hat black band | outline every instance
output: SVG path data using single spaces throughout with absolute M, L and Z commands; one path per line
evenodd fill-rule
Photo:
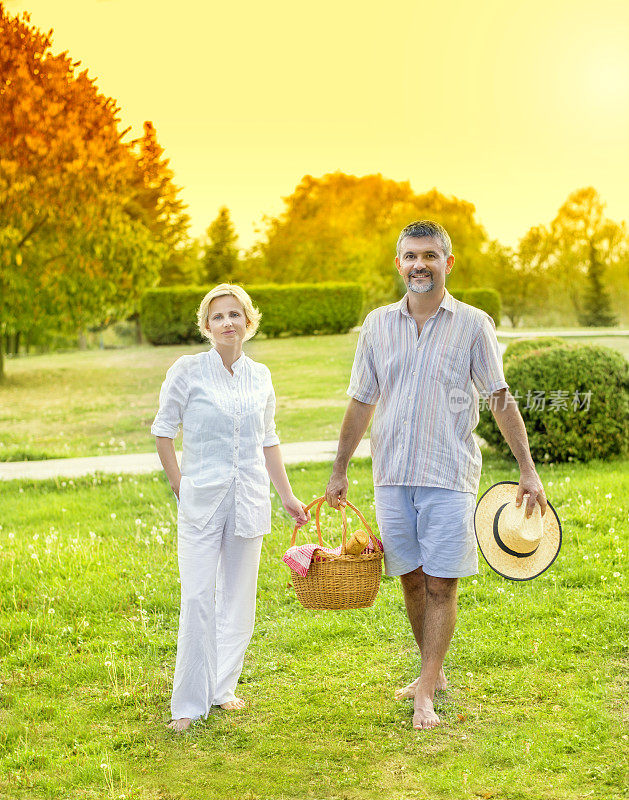
M 518 558 L 524 558 L 533 555 L 539 547 L 539 543 L 534 550 L 526 553 L 519 553 L 508 548 L 501 538 L 498 529 L 498 521 L 502 510 L 510 503 L 504 503 L 497 511 L 494 518 L 493 527 L 493 533 L 496 542 L 501 549 L 508 554 Z

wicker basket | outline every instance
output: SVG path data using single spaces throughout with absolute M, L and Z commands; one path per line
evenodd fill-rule
M 342 522 L 342 547 L 340 555 L 324 553 L 311 563 L 307 575 L 303 577 L 291 569 L 292 581 L 299 601 L 306 609 L 313 610 L 320 609 L 339 610 L 369 607 L 373 605 L 380 584 L 383 554 L 368 524 L 359 510 L 347 500 L 347 505 L 355 511 L 372 541 L 375 552 L 354 556 L 346 553 L 347 524 L 345 506 L 340 507 Z M 320 545 L 324 548 L 320 526 L 320 509 L 326 497 L 320 497 L 313 501 L 306 510 L 316 505 L 315 517 L 317 533 Z M 297 533 L 299 526 L 295 526 L 291 541 L 291 546 L 295 545 Z

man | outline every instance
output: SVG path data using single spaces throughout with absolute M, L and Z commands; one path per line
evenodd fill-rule
M 413 728 L 430 729 L 440 722 L 433 705 L 435 691 L 446 687 L 443 663 L 455 626 L 458 578 L 477 574 L 478 566 L 473 517 L 481 470 L 481 453 L 471 434 L 478 421 L 478 393 L 488 396 L 494 416 L 521 469 L 516 505 L 528 494 L 527 517 L 539 502 L 543 514 L 547 506 L 544 491 L 531 457 L 524 423 L 505 380 L 493 321 L 485 312 L 455 300 L 445 289 L 445 279 L 454 265 L 450 237 L 442 226 L 429 220 L 411 223 L 398 236 L 396 266 L 408 289 L 401 301 L 373 310 L 362 325 L 347 393 L 351 397 L 342 423 L 337 455 L 326 492 L 327 501 L 334 508 L 345 502 L 348 487 L 347 466 L 376 409 L 371 435 L 376 515 L 384 546 L 386 574 L 400 576 L 407 614 L 422 657 L 419 677 L 395 696 L 414 698 Z

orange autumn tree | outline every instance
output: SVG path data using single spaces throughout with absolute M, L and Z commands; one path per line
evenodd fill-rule
M 93 80 L 65 53 L 52 53 L 52 32 L 45 34 L 30 24 L 30 15 L 10 16 L 0 1 L 0 344 L 7 334 L 25 334 L 52 329 L 75 333 L 130 314 L 145 288 L 155 283 L 167 250 L 140 217 L 129 210 L 137 193 L 137 165 L 130 147 L 121 141 L 126 131 L 120 131 L 116 101 L 99 93 Z M 2 372 L 2 353 L 0 349 L 0 376 Z

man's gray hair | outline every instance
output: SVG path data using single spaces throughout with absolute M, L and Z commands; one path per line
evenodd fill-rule
M 413 222 L 408 225 L 401 231 L 397 241 L 396 249 L 397 257 L 400 258 L 402 241 L 407 237 L 421 238 L 425 237 L 436 238 L 440 241 L 446 259 L 452 254 L 452 245 L 450 237 L 445 228 L 438 223 L 428 220 L 422 220 Z

